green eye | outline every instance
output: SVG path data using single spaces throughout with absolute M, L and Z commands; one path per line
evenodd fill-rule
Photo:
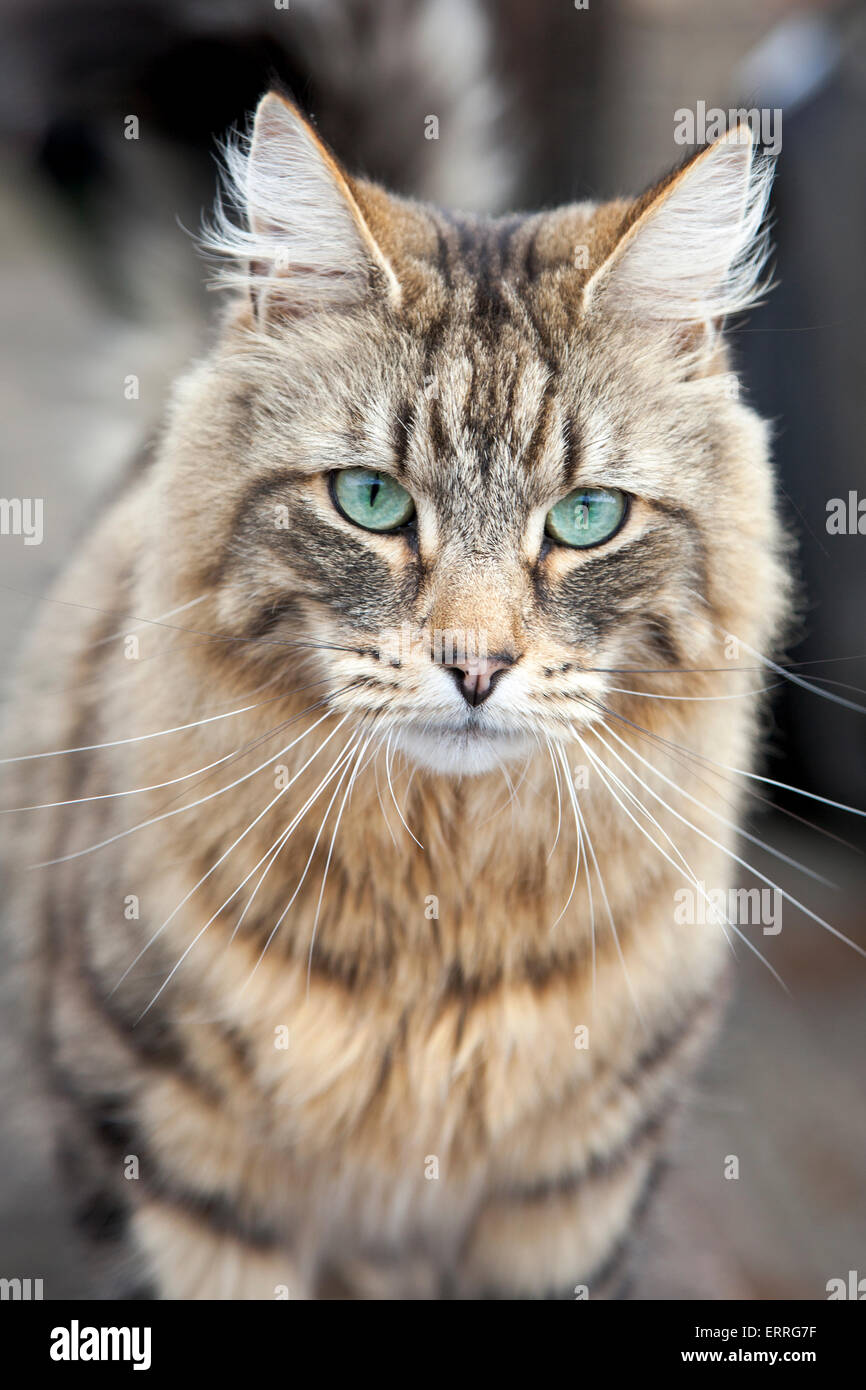
M 383 532 L 394 530 L 406 524 L 414 515 L 414 503 L 409 493 L 388 474 L 362 468 L 341 469 L 332 476 L 332 496 L 339 511 L 350 521 L 369 530 Z
M 584 548 L 595 546 L 611 538 L 623 522 L 627 508 L 627 498 L 621 491 L 614 489 L 578 488 L 557 503 L 547 514 L 545 528 L 549 536 L 565 545 Z

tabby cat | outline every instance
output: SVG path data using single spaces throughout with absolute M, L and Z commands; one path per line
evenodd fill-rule
M 684 924 L 676 894 L 727 884 L 743 781 L 754 756 L 761 694 L 754 661 L 778 640 L 787 585 L 764 425 L 738 395 L 721 325 L 762 293 L 769 167 L 739 126 L 640 198 L 495 219 L 460 216 L 399 198 L 345 172 L 292 104 L 272 92 L 261 101 L 250 137 L 228 147 L 229 192 L 205 239 L 230 289 L 216 346 L 178 386 L 156 457 L 102 520 L 47 605 L 24 665 L 11 783 L 16 827 L 17 884 L 12 916 L 32 958 L 38 993 L 33 1005 L 56 1096 L 62 1162 L 93 1240 L 104 1296 L 194 1299 L 607 1297 L 622 1291 L 632 1239 L 658 1176 L 678 1098 L 720 1011 L 734 926 L 701 911 Z

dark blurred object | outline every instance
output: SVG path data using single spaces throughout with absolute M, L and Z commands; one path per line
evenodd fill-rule
M 610 5 L 594 4 L 580 10 L 569 1 L 530 6 L 523 0 L 490 0 L 496 49 L 514 105 L 516 127 L 525 153 L 516 198 L 522 208 L 550 207 L 596 196 L 610 184 L 617 157 L 605 137 L 607 102 L 610 98 L 609 49 L 616 35 L 615 15 Z
M 148 214 L 141 194 L 150 192 L 160 213 L 158 170 L 150 169 L 153 186 L 148 188 L 124 138 L 124 121 L 130 114 L 138 117 L 141 144 L 184 173 L 181 181 L 186 201 L 176 208 L 194 227 L 213 196 L 215 143 L 231 126 L 243 125 L 264 91 L 274 85 L 288 92 L 309 112 L 350 169 L 381 181 L 397 191 L 472 209 L 495 211 L 509 201 L 519 163 L 520 137 L 510 129 L 493 71 L 489 22 L 480 0 L 297 0 L 253 6 L 233 0 L 77 0 L 1 0 L 0 11 L 4 33 L 0 90 L 0 131 L 9 150 L 34 162 L 54 189 L 84 217 L 109 256 L 119 220 L 130 203 L 139 220 Z M 427 124 L 432 115 L 439 121 L 434 139 Z
M 862 535 L 827 533 L 827 502 L 855 491 L 866 498 L 866 331 L 866 16 L 859 10 L 852 18 L 823 16 L 783 26 L 743 67 L 752 87 L 744 95 L 750 105 L 784 107 L 783 141 L 773 198 L 777 286 L 738 334 L 738 352 L 754 404 L 775 423 L 775 449 L 784 508 L 798 540 L 804 596 L 802 638 L 788 653 L 798 675 L 860 686 L 859 692 L 828 683 L 822 688 L 866 704 L 866 568 Z M 866 720 L 858 714 L 789 684 L 777 707 L 779 721 L 786 729 L 787 766 L 778 775 L 834 799 L 866 806 Z M 785 51 L 790 57 L 783 67 L 772 59 Z

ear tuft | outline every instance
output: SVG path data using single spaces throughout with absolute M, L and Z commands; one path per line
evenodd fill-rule
M 586 284 L 583 300 L 587 306 L 596 299 L 638 318 L 684 323 L 709 323 L 740 312 L 755 304 L 769 286 L 765 277 L 769 243 L 766 212 L 774 169 L 773 159 L 756 153 L 748 123 L 740 123 L 648 195 L 647 204 L 625 231 L 613 252 Z
M 396 276 L 369 229 L 340 166 L 295 107 L 276 93 L 268 93 L 260 102 L 250 134 L 231 136 L 222 147 L 224 176 L 213 219 L 201 236 L 202 249 L 224 262 L 215 279 L 216 284 L 247 288 L 262 315 L 269 308 L 303 313 L 355 304 L 377 292 L 395 304 L 401 294 Z

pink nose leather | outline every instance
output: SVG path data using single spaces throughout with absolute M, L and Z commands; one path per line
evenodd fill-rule
M 495 678 L 513 664 L 510 660 L 500 660 L 481 658 L 468 660 L 463 663 L 449 667 L 457 682 L 460 691 L 467 703 L 474 707 L 482 704 L 492 692 Z

